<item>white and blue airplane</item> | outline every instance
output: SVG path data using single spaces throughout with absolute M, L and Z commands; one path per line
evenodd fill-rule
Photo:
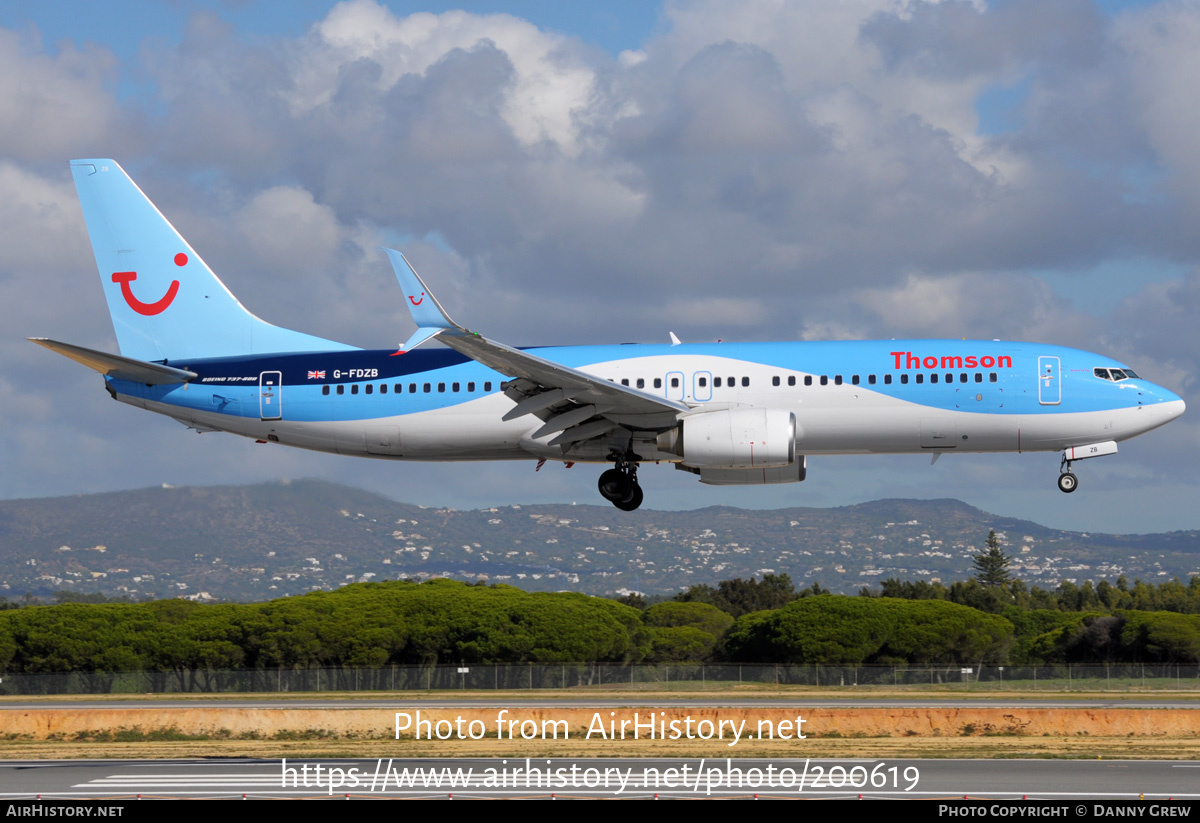
M 599 493 L 621 510 L 635 510 L 644 499 L 637 472 L 640 463 L 669 463 L 715 486 L 787 483 L 805 480 L 807 455 L 924 453 L 1062 451 L 1058 487 L 1065 493 L 1077 489 L 1074 461 L 1117 453 L 1117 443 L 1166 424 L 1184 413 L 1185 401 L 1109 357 L 1060 346 L 1020 342 L 948 340 L 680 344 L 673 334 L 671 344 L 512 348 L 454 323 L 402 254 L 386 250 L 418 330 L 398 349 L 365 350 L 271 325 L 246 310 L 117 163 L 109 159 L 73 160 L 71 166 L 121 353 L 116 355 L 42 338 L 33 341 L 100 372 L 113 399 L 171 417 L 200 432 L 224 431 L 267 442 L 350 455 L 416 461 L 544 460 L 609 464 L 599 477 Z M 415 349 L 435 338 L 449 348 Z

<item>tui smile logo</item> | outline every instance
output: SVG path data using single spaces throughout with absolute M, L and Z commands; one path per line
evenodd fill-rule
M 173 280 L 164 296 L 158 300 L 150 303 L 144 302 L 135 296 L 130 285 L 132 281 L 137 280 L 137 272 L 113 272 L 112 281 L 120 284 L 122 295 L 128 305 L 136 312 L 145 316 L 152 316 L 160 314 L 170 306 L 178 292 L 180 284 L 179 280 Z M 188 260 L 187 255 L 181 252 L 175 256 L 174 261 L 177 266 L 185 266 Z
M 421 292 L 421 295 L 419 299 L 412 295 L 409 295 L 408 298 L 412 304 L 412 305 L 416 306 L 420 305 L 423 301 L 425 296 L 425 292 Z

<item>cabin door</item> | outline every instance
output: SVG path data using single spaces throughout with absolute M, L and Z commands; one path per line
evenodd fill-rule
M 1039 402 L 1043 405 L 1056 405 L 1061 403 L 1060 357 L 1055 356 L 1040 356 L 1038 362 L 1038 390 Z
M 282 380 L 280 371 L 265 371 L 260 374 L 260 419 L 265 420 L 278 420 L 282 418 L 281 396 Z

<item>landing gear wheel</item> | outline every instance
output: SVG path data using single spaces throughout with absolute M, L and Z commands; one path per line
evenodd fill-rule
M 1078 478 L 1070 471 L 1061 473 L 1057 481 L 1059 489 L 1065 493 L 1070 493 L 1075 491 L 1078 486 Z
M 636 483 L 629 473 L 614 468 L 607 470 L 600 475 L 598 482 L 598 490 L 605 499 L 618 505 L 631 495 L 631 487 L 636 487 Z
M 633 511 L 639 508 L 643 501 L 644 497 L 643 492 L 638 484 L 634 482 L 628 497 L 624 500 L 620 501 L 613 501 L 613 504 L 619 509 L 623 511 Z

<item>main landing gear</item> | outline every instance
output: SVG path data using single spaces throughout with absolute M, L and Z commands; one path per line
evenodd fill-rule
M 615 467 L 607 470 L 600 475 L 598 482 L 598 488 L 601 495 L 619 509 L 626 511 L 636 510 L 642 504 L 644 496 L 637 479 L 637 463 L 617 458 Z
M 1065 493 L 1070 493 L 1075 491 L 1078 487 L 1078 478 L 1071 471 L 1072 461 L 1068 460 L 1064 453 L 1060 466 L 1060 474 L 1057 482 L 1059 490 Z

